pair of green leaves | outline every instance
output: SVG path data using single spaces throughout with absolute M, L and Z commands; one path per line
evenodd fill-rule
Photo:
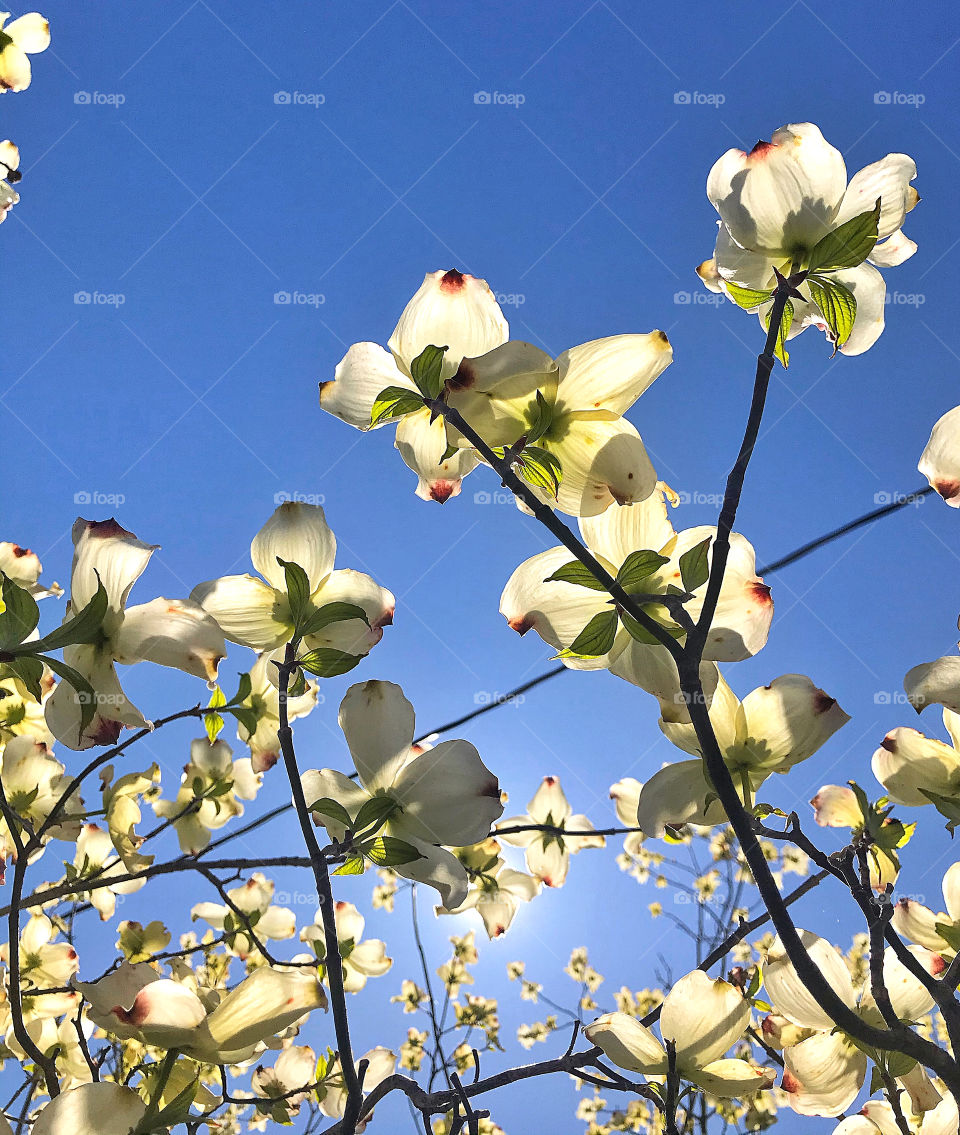
M 575 657 L 584 658 L 600 657 L 608 653 L 614 643 L 618 628 L 621 623 L 634 640 L 646 645 L 658 645 L 658 639 L 627 612 L 614 609 L 596 614 L 570 646 L 559 652 L 557 658 Z M 617 573 L 616 582 L 628 593 L 643 592 L 645 583 L 670 559 L 653 550 L 637 550 L 627 556 Z M 665 595 L 681 595 L 691 593 L 704 584 L 709 576 L 709 550 L 712 539 L 708 537 L 681 555 L 679 562 L 683 591 L 669 584 Z M 599 591 L 606 591 L 605 587 L 581 561 L 572 561 L 557 570 L 545 582 L 561 581 Z M 677 637 L 683 632 L 676 628 L 664 630 Z
M 534 487 L 543 490 L 556 499 L 563 475 L 561 463 L 552 453 L 541 447 L 525 444 L 518 451 L 513 447 L 492 447 L 493 453 L 502 460 L 508 460 L 522 479 Z
M 204 716 L 204 723 L 207 735 L 212 745 L 225 725 L 221 710 L 236 718 L 250 736 L 256 732 L 259 718 L 255 709 L 245 704 L 250 698 L 252 685 L 249 673 L 240 673 L 238 690 L 229 703 L 219 685 L 215 687 Z
M 371 425 L 374 426 L 382 422 L 403 417 L 424 408 L 424 400 L 433 400 L 438 397 L 443 386 L 442 373 L 443 359 L 448 347 L 429 345 L 411 363 L 411 377 L 420 395 L 406 387 L 398 386 L 388 386 L 378 394 L 371 411 Z
M 378 834 L 390 817 L 403 809 L 398 801 L 389 796 L 379 795 L 365 800 L 354 820 L 339 802 L 331 798 L 322 798 L 310 805 L 309 810 L 330 818 L 352 833 L 351 850 L 345 861 L 334 873 L 338 875 L 361 874 L 364 869 L 364 857 L 379 867 L 394 867 L 423 857 L 411 844 L 392 836 Z
M 31 695 L 39 702 L 42 697 L 42 683 L 44 664 L 76 690 L 81 710 L 81 735 L 96 714 L 97 695 L 85 677 L 76 670 L 59 659 L 50 656 L 48 652 L 71 646 L 97 643 L 102 638 L 102 626 L 108 604 L 107 594 L 99 580 L 96 593 L 84 608 L 47 635 L 32 641 L 26 641 L 39 624 L 39 610 L 36 601 L 30 593 L 0 572 L 0 593 L 4 608 L 0 616 L 0 654 L 7 669 L 24 683 Z

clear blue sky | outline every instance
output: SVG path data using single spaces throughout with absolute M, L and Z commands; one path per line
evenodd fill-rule
M 664 328 L 677 360 L 631 412 L 662 478 L 684 493 L 717 495 L 739 442 L 760 335 L 753 317 L 708 303 L 692 268 L 711 253 L 716 215 L 703 194 L 708 167 L 729 146 L 750 146 L 784 122 L 814 120 L 854 170 L 895 150 L 916 157 L 922 203 L 905 226 L 920 252 L 888 276 L 888 330 L 866 356 L 834 359 L 813 330 L 795 342 L 790 372 L 778 371 L 738 525 L 765 561 L 922 481 L 914 466 L 935 418 L 960 401 L 960 331 L 950 290 L 960 231 L 955 205 L 960 156 L 955 100 L 959 54 L 952 5 L 705 4 L 662 5 L 582 0 L 451 4 L 428 0 L 276 4 L 49 0 L 53 48 L 34 60 L 34 88 L 3 98 L 1 132 L 22 147 L 22 200 L 0 232 L 5 276 L 3 335 L 4 537 L 33 546 L 50 576 L 67 582 L 73 517 L 110 515 L 162 549 L 133 594 L 183 596 L 199 581 L 248 568 L 247 545 L 282 493 L 322 494 L 340 546 L 338 565 L 366 569 L 398 595 L 397 622 L 359 672 L 325 684 L 326 703 L 298 734 L 304 764 L 343 764 L 346 749 L 333 727 L 340 694 L 355 678 L 400 678 L 426 729 L 539 672 L 551 652 L 536 638 L 516 639 L 496 611 L 500 591 L 512 568 L 547 542 L 512 506 L 474 501 L 497 484 L 482 470 L 444 507 L 419 501 L 387 429 L 366 438 L 319 411 L 316 387 L 355 340 L 385 341 L 425 271 L 456 266 L 519 301 L 505 307 L 513 335 L 556 352 L 599 335 Z M 909 706 L 876 704 L 877 691 L 898 691 L 906 668 L 954 650 L 959 593 L 957 514 L 930 500 L 776 575 L 777 614 L 768 647 L 727 675 L 740 696 L 784 672 L 806 672 L 854 717 L 828 747 L 767 794 L 786 807 L 801 806 L 822 783 L 856 777 L 878 796 L 868 759 L 887 728 L 915 722 Z M 575 808 L 607 821 L 606 788 L 624 774 L 645 777 L 673 756 L 646 695 L 608 675 L 566 676 L 465 729 L 521 810 L 543 774 L 559 773 Z M 505 1036 L 533 1014 L 500 985 L 505 961 L 543 951 L 534 975 L 563 997 L 569 947 L 590 940 L 611 989 L 650 981 L 652 928 L 643 914 L 627 933 L 616 917 L 655 898 L 615 870 L 613 849 L 581 855 L 564 890 L 544 896 L 504 942 L 485 947 L 476 990 L 502 997 Z M 398 965 L 362 997 L 357 1042 L 400 1043 L 412 1018 L 377 1009 L 413 970 L 405 917 L 372 916 L 367 931 L 386 937 Z M 936 835 L 907 849 L 904 889 L 939 903 L 939 880 L 954 851 L 932 814 L 924 816 Z M 505 1096 L 494 1117 L 515 1135 L 535 1102 L 538 1125 L 577 1130 L 565 1091 Z M 125 676 L 148 715 L 172 711 L 197 693 L 175 676 L 148 695 L 148 674 Z M 173 792 L 190 731 L 151 742 Z M 811 900 L 802 920 L 847 937 L 848 924 Z M 716 507 L 692 503 L 673 516 L 678 527 L 711 522 Z M 427 930 L 436 965 L 457 922 L 448 919 Z M 288 822 L 255 847 L 297 848 L 299 839 Z M 288 795 L 275 771 L 260 800 L 278 803 Z M 83 492 L 123 499 L 116 507 L 74 504 Z M 312 303 L 274 303 L 282 292 L 317 297 Z M 684 971 L 682 938 L 664 947 Z M 124 300 L 77 304 L 76 292 Z

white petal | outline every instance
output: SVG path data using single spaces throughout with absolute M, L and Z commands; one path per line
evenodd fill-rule
M 79 1085 L 62 1093 L 43 1107 L 32 1128 L 33 1135 L 126 1135 L 137 1126 L 146 1114 L 146 1106 L 136 1091 L 111 1082 L 104 1081 Z
M 747 763 L 783 772 L 812 755 L 840 728 L 851 720 L 834 699 L 819 689 L 806 675 L 788 674 L 778 678 L 768 685 L 752 691 L 742 702 L 747 728 L 747 739 L 743 746 L 748 750 Z
M 579 526 L 584 540 L 593 553 L 601 557 L 618 569 L 631 552 L 641 550 L 661 551 L 676 535 L 669 519 L 663 490 L 659 486 L 652 494 L 641 502 L 608 508 L 601 513 L 580 519 Z
M 219 662 L 226 654 L 223 632 L 213 618 L 196 602 L 158 598 L 149 603 L 129 608 L 114 639 L 116 661 L 127 664 L 144 661 L 177 668 L 205 680 L 215 680 Z
M 321 799 L 333 799 L 343 806 L 353 820 L 362 805 L 369 797 L 369 793 L 360 785 L 337 770 L 323 769 L 302 772 L 301 781 L 308 808 Z M 335 839 L 341 840 L 344 835 L 345 827 L 321 813 L 316 813 L 316 821 L 324 826 Z
M 960 861 L 951 865 L 945 873 L 942 882 L 942 890 L 947 910 L 952 920 L 960 920 Z
M 781 127 L 773 134 L 771 143 L 759 142 L 749 154 L 741 150 L 730 149 L 715 163 L 708 177 L 707 194 L 736 241 L 745 248 L 788 254 L 796 248 L 809 249 L 830 229 L 846 188 L 846 170 L 840 153 L 825 141 L 819 129 L 809 122 Z
M 850 181 L 835 219 L 836 226 L 873 209 L 877 200 L 881 199 L 881 211 L 878 231 L 880 241 L 901 229 L 915 193 L 909 184 L 917 175 L 916 163 L 905 154 L 893 153 L 857 172 Z
M 117 740 L 122 727 L 143 728 L 147 721 L 140 712 L 127 698 L 118 679 L 111 654 L 95 646 L 75 646 L 64 650 L 64 661 L 87 679 L 94 690 L 97 708 L 93 718 L 80 738 L 81 713 L 81 698 L 87 698 L 86 694 L 78 694 L 68 682 L 62 680 L 44 705 L 46 725 L 58 740 L 72 749 L 86 749 L 93 745 L 112 744 Z
M 667 1056 L 663 1047 L 651 1031 L 629 1014 L 622 1012 L 614 1012 L 602 1016 L 584 1028 L 584 1034 L 591 1043 L 598 1046 L 611 1061 L 621 1068 L 647 1075 L 660 1075 L 667 1071 Z
M 546 823 L 548 816 L 552 817 L 551 821 L 554 825 L 562 826 L 563 822 L 571 813 L 571 808 L 564 793 L 558 777 L 552 776 L 546 776 L 528 806 L 529 815 L 538 823 Z
M 361 342 L 351 346 L 336 368 L 334 380 L 320 382 L 320 402 L 321 408 L 362 431 L 371 428 L 371 413 L 377 397 L 386 387 L 395 386 L 416 390 L 412 380 L 399 369 L 392 355 L 382 347 L 370 342 Z M 387 420 L 383 420 L 377 426 L 387 424 Z
M 336 549 L 336 538 L 326 522 L 323 507 L 295 501 L 285 501 L 276 510 L 255 537 L 251 545 L 251 558 L 255 568 L 272 586 L 282 593 L 286 592 L 285 572 L 278 562 L 278 558 L 298 564 L 306 573 L 310 583 L 311 594 L 318 588 L 333 569 Z
M 867 1057 L 840 1034 L 820 1033 L 784 1051 L 785 1070 L 782 1083 L 783 1089 L 789 1093 L 791 1108 L 800 1114 L 833 1117 L 840 1115 L 854 1101 L 862 1086 L 866 1075 Z
M 925 1115 L 920 1128 L 920 1135 L 957 1135 L 960 1122 L 957 1104 L 951 1093 L 946 1093 L 940 1104 L 932 1111 Z
M 223 577 L 197 585 L 191 593 L 190 599 L 199 604 L 219 625 L 225 637 L 232 641 L 259 651 L 272 650 L 288 641 L 293 629 L 289 619 L 289 608 L 282 595 L 258 578 L 248 574 Z
M 673 360 L 673 350 L 667 337 L 662 331 L 656 330 L 646 334 L 618 335 L 592 341 L 566 350 L 556 359 L 560 377 L 556 412 L 606 410 L 616 415 L 623 415 Z
M 362 783 L 371 792 L 391 786 L 408 757 L 414 734 L 415 724 L 414 709 L 397 684 L 381 681 L 368 681 L 350 686 L 341 704 L 338 720 L 347 742 Z
M 541 838 L 532 842 L 527 848 L 525 858 L 527 867 L 531 874 L 549 887 L 561 887 L 565 882 L 569 867 L 570 854 L 566 847 L 562 848 L 554 840 L 546 844 Z
M 110 633 L 125 605 L 131 588 L 144 570 L 150 558 L 158 546 L 143 543 L 113 520 L 95 522 L 78 519 L 73 526 L 74 554 L 71 576 L 71 613 L 76 614 L 93 598 L 97 590 L 98 576 L 107 594 L 109 615 L 104 629 Z
M 228 993 L 207 1019 L 209 1034 L 218 1052 L 229 1052 L 244 1048 L 273 1036 L 315 1008 L 326 1006 L 326 999 L 322 986 L 310 972 L 282 970 L 266 967 L 256 970 Z
M 610 787 L 609 796 L 614 800 L 617 816 L 621 825 L 631 827 L 637 826 L 637 816 L 640 795 L 643 785 L 636 778 L 628 777 L 620 780 Z
M 474 746 L 463 740 L 450 740 L 442 743 L 416 757 L 400 771 L 391 788 L 391 795 L 403 804 L 403 814 L 397 825 L 414 825 L 413 835 L 426 841 L 460 847 L 479 842 L 489 835 L 491 825 L 503 812 L 497 778 L 486 768 Z
M 646 835 L 658 838 L 663 835 L 666 826 L 679 826 L 690 823 L 712 826 L 726 821 L 726 815 L 705 775 L 702 760 L 675 762 L 655 773 L 644 785 L 640 795 L 638 810 L 638 824 Z M 714 797 L 709 806 L 704 806 L 708 797 Z
M 25 14 L 3 28 L 4 33 L 10 37 L 21 51 L 30 54 L 42 53 L 50 45 L 50 34 L 48 21 L 37 11 Z
M 946 502 L 955 508 L 960 507 L 960 405 L 941 416 L 934 425 L 919 462 L 918 469 Z M 960 669 L 960 658 L 956 662 Z
M 442 417 L 430 423 L 430 410 L 409 414 L 400 420 L 397 430 L 395 444 L 407 466 L 418 475 L 419 481 L 416 493 L 421 499 L 442 503 L 460 493 L 462 479 L 478 465 L 479 459 L 471 450 L 461 449 L 448 458 L 443 459 L 448 447 L 447 433 Z
M 349 619 L 330 624 L 317 634 L 308 636 L 305 642 L 306 648 L 330 647 L 355 655 L 366 655 L 381 640 L 384 627 L 392 623 L 395 607 L 395 599 L 392 593 L 379 585 L 369 575 L 350 569 L 341 569 L 332 571 L 312 600 L 318 608 L 333 602 L 344 602 L 361 607 L 367 616 L 368 624 L 359 619 Z
M 821 788 L 810 802 L 815 811 L 815 821 L 819 826 L 840 827 L 852 827 L 861 826 L 865 821 L 854 791 L 847 786 L 827 785 Z
M 896 903 L 890 924 L 900 935 L 933 951 L 950 951 L 949 945 L 936 930 L 937 923 L 947 921 L 942 915 L 938 917 L 932 910 L 917 901 L 903 898 Z
M 916 1022 L 933 1008 L 934 1000 L 925 987 L 896 956 L 889 946 L 884 952 L 883 969 L 884 984 L 889 994 L 893 1010 L 901 1020 Z M 910 953 L 931 976 L 938 977 L 948 965 L 938 953 L 934 953 L 919 945 L 908 946 Z M 862 1005 L 876 1005 L 869 977 Z
M 912 728 L 900 727 L 888 733 L 872 758 L 873 773 L 883 785 L 894 802 L 912 806 L 920 806 L 930 802 L 921 789 L 940 795 L 952 796 L 960 785 L 960 756 L 955 749 Z
M 505 342 L 509 334 L 508 325 L 486 281 L 451 270 L 428 273 L 422 285 L 405 307 L 388 345 L 403 369 L 408 373 L 411 363 L 429 345 L 448 348 L 444 358 L 443 377 L 450 377 L 456 370 L 462 358 L 480 356 Z
M 762 977 L 769 997 L 777 1012 L 801 1027 L 830 1030 L 834 1025 L 833 1020 L 802 982 L 778 937 L 768 951 Z M 838 950 L 826 940 L 808 931 L 800 930 L 800 935 L 803 945 L 811 959 L 840 999 L 851 1009 L 855 1008 L 856 999 L 848 969 Z
M 754 290 L 771 290 L 776 286 L 775 267 L 789 272 L 789 265 L 782 254 L 773 256 L 741 247 L 733 238 L 725 225 L 720 222 L 713 260 L 707 263 L 713 265 L 713 272 L 706 272 L 711 281 L 715 272 L 717 291 L 726 291 L 723 285 L 729 281 Z M 698 270 L 702 280 L 706 274 Z
M 914 255 L 918 247 L 916 243 L 905 235 L 902 230 L 898 230 L 885 240 L 876 245 L 868 258 L 869 262 L 879 267 L 894 267 L 901 264 Z
M 678 1066 L 684 1069 L 700 1068 L 722 1057 L 742 1036 L 750 1022 L 750 1005 L 736 988 L 726 981 L 712 979 L 698 968 L 677 981 L 665 999 L 660 1019 L 661 1033 L 665 1041 L 670 1040 L 676 1044 Z
M 30 86 L 32 73 L 28 56 L 15 43 L 11 42 L 0 52 L 0 93 L 6 90 L 17 91 L 24 91 Z
M 452 909 L 461 906 L 467 895 L 469 878 L 465 869 L 458 858 L 445 849 L 427 842 L 405 836 L 405 841 L 410 843 L 421 855 L 419 859 L 399 865 L 395 869 L 403 876 L 433 887 L 439 892 L 444 908 Z
M 776 1078 L 775 1070 L 756 1067 L 743 1060 L 733 1058 L 716 1060 L 690 1073 L 689 1078 L 712 1096 L 723 1098 L 733 1098 L 753 1095 L 757 1092 L 772 1087 Z
M 580 418 L 580 411 L 557 418 L 548 433 L 537 443 L 561 462 L 562 477 L 556 502 L 558 510 L 574 516 L 595 516 L 615 502 L 622 505 L 645 500 L 656 489 L 657 477 L 639 434 L 625 418 L 607 421 Z

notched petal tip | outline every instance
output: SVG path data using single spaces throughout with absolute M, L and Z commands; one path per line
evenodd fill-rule
M 440 282 L 441 290 L 452 293 L 459 292 L 465 285 L 466 276 L 455 269 L 450 269 L 441 277 Z
M 460 481 L 440 480 L 431 484 L 429 492 L 430 499 L 441 504 L 445 503 L 455 492 L 459 486 Z

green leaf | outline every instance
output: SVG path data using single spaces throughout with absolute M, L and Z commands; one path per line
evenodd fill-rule
M 401 807 L 398 801 L 388 796 L 374 796 L 365 801 L 358 813 L 353 826 L 356 832 L 361 832 L 370 827 L 379 830 L 389 817 L 397 812 Z
M 618 616 L 615 610 L 601 612 L 594 616 L 573 642 L 570 647 L 559 652 L 555 657 L 559 658 L 570 657 L 599 657 L 609 652 L 615 639 L 618 622 Z
M 299 629 L 303 637 L 318 633 L 332 623 L 354 619 L 359 619 L 369 626 L 369 619 L 363 608 L 355 604 L 344 602 L 334 602 L 323 605 L 307 618 Z
M 520 476 L 530 484 L 546 491 L 556 498 L 562 478 L 562 468 L 560 462 L 554 455 L 539 447 L 529 446 L 523 449 L 517 459 L 517 465 Z
M 620 615 L 621 621 L 624 627 L 635 641 L 647 645 L 660 645 L 659 640 L 627 612 L 623 610 Z M 661 626 L 661 630 L 677 639 L 684 633 L 680 627 L 674 626 Z
M 362 855 L 350 855 L 341 866 L 336 869 L 333 873 L 335 875 L 358 875 L 363 873 L 364 869 L 364 860 Z
M 794 307 L 791 300 L 787 298 L 783 311 L 774 349 L 775 356 L 786 369 L 789 364 L 789 354 L 785 346 L 788 334 L 794 318 Z M 773 310 L 772 306 L 765 317 L 765 326 L 769 329 L 770 320 Z
M 747 310 L 755 309 L 771 299 L 772 291 L 766 290 L 757 290 L 745 288 L 725 280 L 725 287 L 727 292 L 737 305 Z
M 249 736 L 253 736 L 257 730 L 259 719 L 257 713 L 249 707 L 236 706 L 234 707 L 228 707 L 228 711 L 237 721 Z
M 536 390 L 536 399 L 532 421 L 526 435 L 528 442 L 532 443 L 538 440 L 549 429 L 553 419 L 553 406 L 549 403 L 540 390 Z
M 574 560 L 560 567 L 549 577 L 544 582 L 560 581 L 598 591 L 606 590 L 604 586 L 590 571 L 587 567 L 578 561 Z
M 204 723 L 207 736 L 211 744 L 215 742 L 224 726 L 224 719 L 219 713 L 213 712 L 204 714 Z M 225 706 L 226 698 L 221 688 L 217 684 L 208 703 L 208 708 L 215 710 Z
M 303 669 L 316 676 L 328 678 L 343 674 L 354 668 L 361 660 L 361 656 L 356 656 L 330 648 L 318 648 L 307 653 L 298 659 L 298 665 Z
M 437 465 L 442 465 L 456 455 L 459 451 L 459 447 L 450 443 L 447 447 L 440 459 Z
M 5 574 L 0 573 L 2 577 L 0 592 L 5 608 L 0 617 L 0 650 L 9 650 L 21 644 L 36 627 L 39 620 L 39 610 L 36 602 L 30 593 L 21 587 Z
M 408 388 L 396 386 L 389 386 L 379 393 L 373 405 L 371 412 L 371 425 L 376 425 L 380 422 L 405 416 L 424 408 L 423 398 Z
M 42 699 L 42 691 L 41 682 L 43 674 L 43 663 L 40 658 L 30 655 L 23 655 L 13 659 L 6 665 L 8 670 L 21 680 L 33 698 L 39 703 Z
M 77 699 L 81 709 L 81 722 L 79 731 L 80 737 L 93 719 L 97 710 L 97 696 L 93 688 L 84 676 L 77 671 L 60 660 L 50 656 L 38 656 L 39 661 L 43 662 L 60 677 L 73 687 L 77 695 Z
M 651 550 L 639 550 L 630 553 L 624 561 L 617 574 L 617 582 L 627 591 L 631 590 L 644 582 L 662 566 L 669 562 L 669 558 Z
M 705 583 L 709 577 L 709 565 L 708 554 L 712 538 L 708 537 L 680 556 L 679 563 L 681 577 L 684 588 L 687 592 L 692 592 Z
M 388 836 L 377 836 L 374 840 L 362 847 L 363 853 L 376 865 L 382 867 L 393 867 L 425 857 L 412 845 L 394 837 Z
M 285 583 L 292 620 L 298 637 L 301 633 L 300 628 L 303 621 L 309 616 L 312 609 L 310 605 L 310 595 L 311 591 L 309 578 L 303 568 L 298 564 L 284 560 L 278 556 L 276 561 L 284 568 L 285 578 Z
M 98 577 L 98 585 L 96 594 L 82 610 L 59 627 L 42 638 L 29 644 L 31 651 L 37 653 L 60 649 L 72 645 L 94 643 L 101 637 L 103 620 L 107 611 L 108 599 L 106 591 Z
M 248 700 L 252 692 L 252 682 L 249 672 L 244 672 L 239 674 L 239 683 L 237 692 L 227 705 L 231 706 L 240 705 Z
M 296 698 L 302 696 L 307 692 L 306 679 L 302 670 L 297 669 L 291 676 L 288 684 L 287 697 Z
M 834 337 L 836 345 L 835 349 L 843 346 L 849 338 L 855 322 L 857 307 L 855 296 L 847 287 L 828 277 L 810 275 L 807 280 L 812 299 L 820 310 Z
M 353 829 L 354 823 L 344 806 L 332 798 L 320 798 L 309 806 L 309 811 L 317 812 L 335 821 L 348 829 Z
M 873 250 L 878 238 L 878 228 L 882 203 L 878 198 L 873 209 L 856 216 L 825 235 L 812 249 L 807 267 L 809 272 L 830 272 L 855 267 L 864 262 Z
M 435 399 L 439 394 L 442 387 L 441 375 L 444 355 L 448 348 L 429 345 L 413 361 L 411 365 L 411 376 L 417 387 L 425 398 Z

